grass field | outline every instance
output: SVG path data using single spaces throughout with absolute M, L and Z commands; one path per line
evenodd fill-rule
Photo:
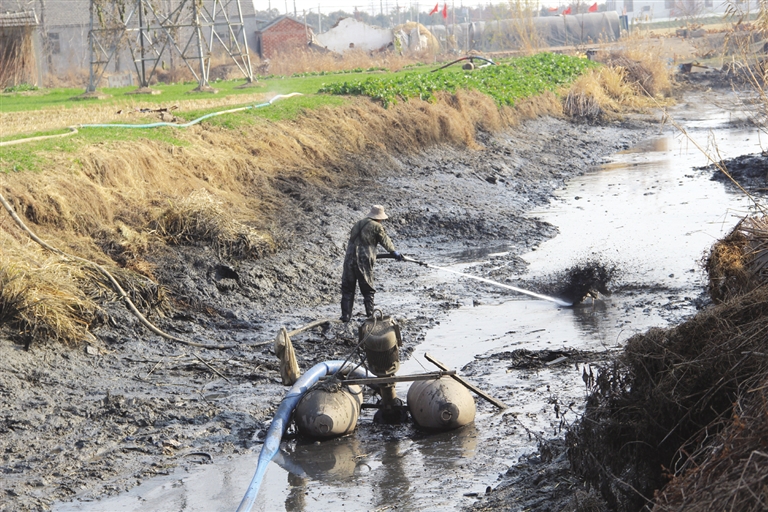
M 458 89 L 475 90 L 491 97 L 500 105 L 514 105 L 516 100 L 555 90 L 571 82 L 596 64 L 580 58 L 545 53 L 503 61 L 498 65 L 466 72 L 459 65 L 433 72 L 437 66 L 412 66 L 397 72 L 387 72 L 380 69 L 309 73 L 291 76 L 272 76 L 260 81 L 261 86 L 242 88 L 243 80 L 218 81 L 213 83 L 218 93 L 188 93 L 197 84 L 191 83 L 155 86 L 161 95 L 133 95 L 134 87 L 110 89 L 110 96 L 104 99 L 75 99 L 83 92 L 78 89 L 55 89 L 3 93 L 0 103 L 0 142 L 65 133 L 67 126 L 79 126 L 79 133 L 72 136 L 3 147 L 0 151 L 0 172 L 28 171 L 43 168 L 48 154 L 60 156 L 75 152 L 83 146 L 114 141 L 151 140 L 182 147 L 185 143 L 175 127 L 145 128 L 105 127 L 88 127 L 89 124 L 113 124 L 142 125 L 160 122 L 158 109 L 168 109 L 163 120 L 175 124 L 193 121 L 212 113 L 254 105 L 263 106 L 209 118 L 203 121 L 211 126 L 233 129 L 265 122 L 276 122 L 295 119 L 304 112 L 324 107 L 338 107 L 348 102 L 347 95 L 366 95 L 386 106 L 411 98 L 434 101 L 439 92 L 455 93 Z M 268 106 L 263 105 L 277 94 L 298 93 L 303 95 L 280 100 Z

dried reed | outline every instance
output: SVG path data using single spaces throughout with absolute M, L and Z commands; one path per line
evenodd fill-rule
M 96 304 L 82 292 L 82 285 L 86 277 L 79 266 L 63 263 L 60 258 L 42 254 L 29 246 L 10 243 L 14 240 L 4 231 L 0 230 L 3 249 L 0 255 L 0 323 L 12 329 L 11 335 L 29 342 L 33 340 L 57 340 L 71 345 L 81 341 L 87 336 L 87 327 L 93 319 Z
M 268 233 L 258 231 L 233 219 L 223 206 L 222 201 L 217 200 L 205 190 L 198 190 L 176 202 L 171 202 L 164 212 L 156 220 L 151 223 L 151 227 L 167 238 L 174 244 L 183 244 L 210 243 L 221 253 L 236 257 L 260 256 L 274 249 L 274 242 Z
M 662 488 L 671 477 L 680 477 L 704 464 L 718 465 L 721 436 L 732 423 L 738 429 L 736 418 L 743 415 L 733 404 L 744 405 L 753 398 L 748 396 L 751 389 L 759 389 L 768 378 L 768 359 L 764 358 L 768 331 L 768 287 L 762 286 L 701 313 L 672 329 L 652 329 L 629 340 L 619 360 L 601 370 L 589 397 L 584 417 L 568 435 L 572 466 L 590 482 L 598 487 L 611 508 L 621 511 L 638 510 L 652 501 L 655 491 Z M 719 481 L 717 485 L 731 490 L 722 496 L 740 492 L 739 502 L 750 504 L 733 510 L 758 510 L 763 499 L 747 490 L 755 482 L 741 482 L 737 480 Z M 667 510 L 665 503 L 679 500 L 681 491 L 689 501 L 696 490 L 689 486 L 681 490 L 669 489 L 664 500 L 657 501 L 657 510 Z M 715 502 L 705 487 L 697 498 L 698 503 Z M 750 451 L 735 453 L 732 462 L 748 460 Z M 723 510 L 720 506 L 699 508 L 693 506 L 674 510 Z M 761 402 L 761 412 L 756 416 L 764 419 L 768 410 L 765 402 Z M 744 446 L 751 446 L 749 437 L 742 439 Z M 697 481 L 706 485 L 707 474 Z
M 31 27 L 4 27 L 0 32 L 0 38 L 3 44 L 0 48 L 0 89 L 25 83 L 32 84 L 36 82 L 35 61 L 32 42 L 34 35 Z
M 392 71 L 398 71 L 408 65 L 419 62 L 419 56 L 403 55 L 392 52 L 368 52 L 361 50 L 352 49 L 341 54 L 299 50 L 287 52 L 280 52 L 268 60 L 268 74 L 291 76 L 295 73 L 344 71 L 345 70 L 383 68 Z

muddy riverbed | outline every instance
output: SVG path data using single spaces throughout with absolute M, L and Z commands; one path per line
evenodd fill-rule
M 259 262 L 223 261 L 208 247 L 188 247 L 176 253 L 155 255 L 163 281 L 178 301 L 171 316 L 153 318 L 162 328 L 199 341 L 239 344 L 241 348 L 224 351 L 191 349 L 150 335 L 118 303 L 109 306 L 110 323 L 96 330 L 88 350 L 73 350 L 53 345 L 24 347 L 0 342 L 1 452 L 0 510 L 234 510 L 249 482 L 264 432 L 284 391 L 270 344 L 280 326 L 295 328 L 319 317 L 337 317 L 341 266 L 348 228 L 374 203 L 384 203 L 391 217 L 385 227 L 401 252 L 433 263 L 534 289 L 543 287 L 567 267 L 590 258 L 603 258 L 621 270 L 612 296 L 571 309 L 514 296 L 510 292 L 430 269 L 382 260 L 377 266 L 377 306 L 400 319 L 405 340 L 403 372 L 431 369 L 422 356 L 425 351 L 462 372 L 511 406 L 504 413 L 481 401 L 474 427 L 431 437 L 408 427 L 381 427 L 365 413 L 354 436 L 318 445 L 291 440 L 268 472 L 257 505 L 260 510 L 314 510 L 331 505 L 348 510 L 445 510 L 476 506 L 492 508 L 536 507 L 532 486 L 508 484 L 539 460 L 534 454 L 539 442 L 558 436 L 579 413 L 584 394 L 583 372 L 600 362 L 634 332 L 677 320 L 694 311 L 704 285 L 698 262 L 708 246 L 732 226 L 749 203 L 693 167 L 707 161 L 654 115 L 601 127 L 581 126 L 550 118 L 535 120 L 504 134 L 482 137 L 483 151 L 432 148 L 422 154 L 372 164 L 371 174 L 349 189 L 316 190 L 299 183 L 286 183 L 291 199 L 277 228 L 293 246 Z M 757 137 L 699 96 L 690 96 L 672 113 L 705 141 L 710 127 L 724 156 L 757 152 Z M 359 296 L 353 326 L 336 324 L 297 336 L 293 341 L 302 370 L 322 360 L 346 357 L 362 307 Z M 569 493 L 549 493 L 545 500 L 571 500 Z

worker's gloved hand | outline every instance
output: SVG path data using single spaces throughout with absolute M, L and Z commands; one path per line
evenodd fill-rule
M 394 251 L 391 253 L 397 261 L 404 261 L 404 257 L 397 251 Z

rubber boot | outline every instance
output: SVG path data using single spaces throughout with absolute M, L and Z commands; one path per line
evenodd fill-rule
M 342 297 L 341 304 L 341 308 L 342 314 L 340 320 L 345 323 L 349 322 L 351 318 L 354 301 L 354 297 Z
M 371 317 L 374 313 L 375 306 L 374 305 L 374 298 L 373 296 L 369 296 L 364 298 L 364 302 L 366 314 L 367 317 Z

